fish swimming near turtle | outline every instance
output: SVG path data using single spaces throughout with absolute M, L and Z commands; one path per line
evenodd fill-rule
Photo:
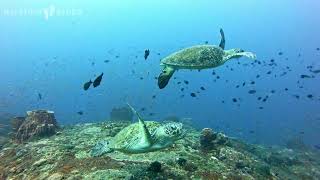
M 150 50 L 148 49 L 146 49 L 144 54 L 144 58 L 146 61 L 150 53 Z
M 222 29 L 220 29 L 221 39 L 219 46 L 211 45 L 198 45 L 186 48 L 171 54 L 163 59 L 162 59 L 160 64 L 163 68 L 158 78 L 158 86 L 161 90 L 166 87 L 170 79 L 176 70 L 183 69 L 191 69 L 197 70 L 213 68 L 217 67 L 222 65 L 230 59 L 239 58 L 243 56 L 253 59 L 256 59 L 256 55 L 251 52 L 247 52 L 241 49 L 237 48 L 228 50 L 224 50 L 225 46 L 225 40 L 224 33 Z
M 102 78 L 104 73 L 102 73 L 92 82 L 94 83 L 92 83 L 94 88 L 100 85 Z
M 87 91 L 91 85 L 92 83 L 91 79 L 90 81 L 89 81 L 85 83 L 84 82 L 83 88 L 86 92 Z
M 137 113 L 135 109 L 128 104 L 128 105 L 138 118 L 138 122 L 132 124 L 128 126 L 123 129 L 115 136 L 109 141 L 102 141 L 97 143 L 91 151 L 91 156 L 95 156 L 94 157 L 103 155 L 105 153 L 109 153 L 116 150 L 122 152 L 131 154 L 136 153 L 144 153 L 158 150 L 166 148 L 172 145 L 176 141 L 183 138 L 187 132 L 183 128 L 183 123 L 172 122 L 164 124 L 159 123 L 154 121 L 146 121 Z

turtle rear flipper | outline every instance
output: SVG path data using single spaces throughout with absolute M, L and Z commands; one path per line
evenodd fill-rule
M 102 155 L 106 153 L 112 152 L 114 150 L 110 148 L 109 145 L 110 143 L 107 141 L 101 141 L 97 143 L 90 152 L 90 155 L 93 157 L 97 157 Z
M 221 48 L 224 50 L 225 46 L 225 38 L 223 29 L 220 29 L 221 39 L 219 46 Z
M 165 67 L 160 74 L 158 78 L 158 87 L 161 89 L 165 88 L 173 74 L 174 74 L 175 70 L 174 69 L 169 67 Z

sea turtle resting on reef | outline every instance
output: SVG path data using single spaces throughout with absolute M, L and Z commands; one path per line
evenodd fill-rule
M 245 56 L 252 59 L 256 58 L 256 54 L 249 52 L 245 52 L 244 50 L 237 48 L 236 49 L 224 50 L 225 44 L 225 40 L 224 33 L 222 29 L 220 29 L 221 41 L 219 46 L 211 45 L 198 45 L 183 49 L 168 56 L 161 60 L 160 65 L 164 67 L 158 78 L 158 85 L 160 89 L 163 89 L 168 83 L 170 79 L 176 70 L 181 69 L 205 69 L 214 68 L 223 65 L 227 61 L 233 58 L 239 58 Z
M 186 131 L 182 129 L 182 123 L 171 123 L 161 124 L 157 122 L 151 121 L 144 121 L 138 113 L 128 104 L 131 109 L 137 116 L 139 121 L 128 126 L 123 129 L 114 137 L 109 141 L 104 141 L 97 143 L 91 151 L 91 156 L 99 156 L 105 153 L 111 152 L 115 150 L 127 153 L 141 153 L 154 151 L 165 148 L 171 145 L 176 141 L 184 137 Z

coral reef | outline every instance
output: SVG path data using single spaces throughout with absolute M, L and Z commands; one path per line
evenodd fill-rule
M 133 114 L 130 108 L 126 107 L 123 107 L 119 108 L 113 108 L 111 112 L 110 113 L 110 120 L 113 121 L 127 121 L 131 122 L 133 118 Z
M 212 129 L 210 128 L 205 128 L 201 131 L 200 142 L 200 148 L 203 152 L 207 152 L 216 148 L 219 146 L 224 145 L 227 143 L 228 139 L 224 134 L 220 133 L 214 133 Z
M 165 118 L 164 117 L 163 122 L 180 122 L 180 118 L 176 116 L 169 116 Z
M 309 148 L 304 142 L 302 137 L 298 136 L 297 137 L 293 137 L 287 140 L 286 143 L 286 147 L 292 149 L 299 150 L 303 151 Z
M 27 116 L 18 129 L 14 139 L 18 142 L 23 142 L 35 137 L 40 137 L 49 136 L 55 134 L 56 130 L 58 127 L 57 123 L 54 116 L 54 112 L 53 111 L 41 110 L 36 110 L 32 111 L 27 111 Z
M 216 134 L 214 134 L 213 130 L 209 128 L 204 128 L 201 133 L 200 140 L 201 149 L 205 151 L 208 151 L 214 149 L 214 141 L 216 138 Z
M 60 132 L 52 136 L 44 137 L 40 139 L 33 139 L 24 143 L 9 142 L 0 152 L 0 179 L 86 179 L 90 180 L 99 179 L 129 179 L 133 180 L 148 179 L 206 179 L 309 179 L 320 179 L 320 157 L 319 152 L 310 150 L 300 151 L 278 147 L 265 147 L 258 145 L 252 145 L 236 139 L 228 137 L 221 133 L 216 133 L 211 130 L 205 130 L 205 132 L 200 132 L 195 129 L 190 129 L 185 138 L 176 142 L 172 147 L 158 151 L 139 154 L 127 154 L 116 151 L 102 155 L 101 157 L 94 157 L 90 156 L 90 151 L 97 142 L 104 140 L 110 140 L 112 135 L 115 133 L 113 129 L 120 129 L 126 127 L 128 124 L 120 122 L 116 123 L 104 122 L 105 123 L 81 124 L 62 128 Z M 210 145 L 210 149 L 204 153 L 201 147 L 201 138 L 204 134 L 208 137 L 213 136 L 211 141 L 204 141 Z

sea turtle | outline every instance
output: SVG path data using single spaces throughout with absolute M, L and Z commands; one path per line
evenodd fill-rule
M 198 45 L 186 48 L 171 54 L 163 59 L 161 61 L 160 66 L 163 66 L 163 69 L 158 78 L 158 85 L 160 89 L 163 89 L 168 83 L 170 79 L 176 70 L 181 69 L 199 69 L 197 70 L 213 68 L 223 65 L 227 61 L 233 58 L 239 58 L 243 56 L 253 59 L 257 58 L 255 54 L 250 52 L 245 52 L 244 50 L 237 48 L 236 49 L 224 50 L 225 44 L 225 40 L 224 33 L 222 29 L 220 29 L 221 39 L 219 46 L 211 45 Z
M 186 132 L 183 128 L 182 123 L 172 122 L 164 124 L 163 125 L 157 122 L 153 121 L 144 121 L 138 113 L 128 104 L 132 111 L 136 114 L 138 118 L 138 122 L 130 125 L 121 130 L 118 134 L 109 141 L 104 141 L 98 142 L 95 146 L 91 151 L 91 156 L 99 156 L 105 153 L 111 152 L 115 150 L 127 153 L 141 153 L 154 151 L 165 148 L 171 145 L 176 141 L 184 137 Z

